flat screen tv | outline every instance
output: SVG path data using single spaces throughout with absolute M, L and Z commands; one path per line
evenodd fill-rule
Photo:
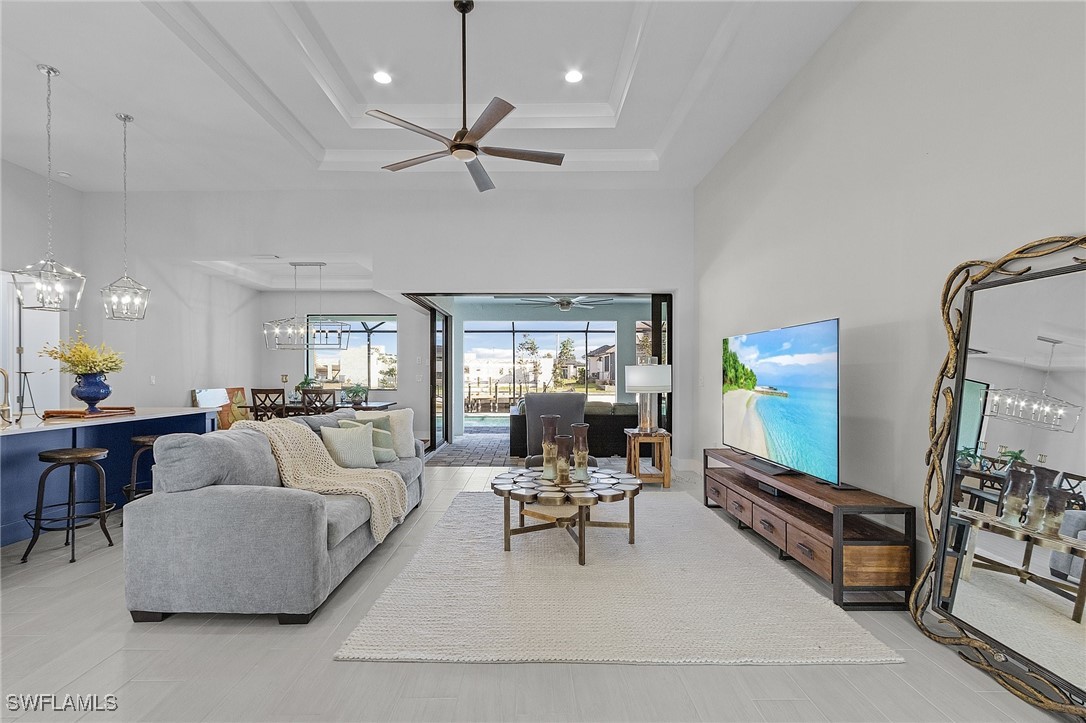
M 802 472 L 832 485 L 839 485 L 839 405 L 838 318 L 787 327 L 724 338 L 722 359 L 723 379 L 722 415 L 723 444 L 767 462 L 761 468 L 772 474 Z

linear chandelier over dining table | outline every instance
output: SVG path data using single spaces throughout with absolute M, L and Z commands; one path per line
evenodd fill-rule
M 295 351 L 300 350 L 344 350 L 348 348 L 350 336 L 350 326 L 346 323 L 322 314 L 323 288 L 323 268 L 326 262 L 289 262 L 294 269 L 294 313 L 292 317 L 263 322 L 263 332 L 266 348 L 273 350 Z M 318 313 L 314 315 L 299 315 L 297 302 L 298 292 L 298 267 L 316 267 L 318 271 Z

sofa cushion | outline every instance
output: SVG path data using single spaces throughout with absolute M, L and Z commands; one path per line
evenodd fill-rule
M 638 415 L 638 406 L 636 402 L 617 402 L 613 405 L 612 412 L 613 415 Z
M 155 491 L 174 492 L 193 490 L 215 484 L 277 486 L 281 485 L 277 466 L 267 437 L 257 430 L 243 429 L 230 429 L 201 434 L 182 433 L 164 435 L 155 440 L 153 481 Z
M 419 476 L 423 471 L 424 463 L 421 458 L 416 456 L 408 458 L 400 458 L 395 461 L 386 463 L 378 463 L 378 468 L 391 470 L 399 473 L 405 483 Z
M 413 425 L 413 409 L 407 408 L 398 410 L 391 410 L 383 412 L 358 411 L 355 416 L 359 421 L 367 422 L 383 416 L 388 416 L 393 440 L 393 447 L 397 455 L 401 458 L 415 457 L 415 451 Z
M 334 462 L 341 467 L 348 468 L 376 468 L 377 464 L 373 452 L 372 425 L 366 424 L 355 427 L 321 427 L 320 432 L 323 442 Z
M 359 495 L 325 495 L 324 499 L 327 518 L 327 548 L 331 549 L 370 519 L 371 509 L 369 502 L 363 497 Z
M 291 417 L 289 418 L 296 422 L 307 426 L 318 434 L 321 427 L 338 427 L 338 421 L 342 419 L 352 419 L 354 416 L 354 410 L 350 409 L 343 409 L 328 414 L 318 415 L 307 415 Z
M 366 423 L 372 425 L 373 452 L 376 463 L 394 461 L 399 458 L 393 447 L 393 440 L 391 432 L 383 428 L 379 428 L 379 424 L 389 425 L 389 421 L 386 415 L 385 417 L 377 418 Z M 339 427 L 358 427 L 364 425 L 359 420 L 339 420 Z
M 612 403 L 603 401 L 586 401 L 584 415 L 611 415 L 613 406 Z

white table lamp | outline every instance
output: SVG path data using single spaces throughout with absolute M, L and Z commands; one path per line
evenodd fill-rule
M 672 365 L 637 365 L 625 367 L 625 388 L 627 393 L 637 393 L 639 423 L 638 432 L 654 432 L 657 428 L 657 413 L 656 394 L 670 392 L 672 388 Z

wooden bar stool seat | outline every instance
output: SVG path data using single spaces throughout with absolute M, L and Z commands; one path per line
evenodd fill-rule
M 109 545 L 114 545 L 105 524 L 108 513 L 115 508 L 116 504 L 107 502 L 105 473 L 98 461 L 107 458 L 108 450 L 103 448 L 65 448 L 39 452 L 39 461 L 50 463 L 39 479 L 36 508 L 22 516 L 33 529 L 32 538 L 20 561 L 26 562 L 42 531 L 66 531 L 65 545 L 71 546 L 70 562 L 75 562 L 75 530 L 93 524 L 97 521 Z M 46 483 L 49 475 L 55 470 L 66 465 L 69 469 L 68 492 L 67 501 L 48 505 L 44 504 Z M 99 485 L 99 500 L 76 500 L 76 470 L 79 465 L 87 465 L 96 471 Z M 78 506 L 97 504 L 99 509 L 92 511 L 79 511 Z M 63 514 L 51 512 L 57 508 L 63 508 Z M 53 527 L 52 523 L 64 523 Z

